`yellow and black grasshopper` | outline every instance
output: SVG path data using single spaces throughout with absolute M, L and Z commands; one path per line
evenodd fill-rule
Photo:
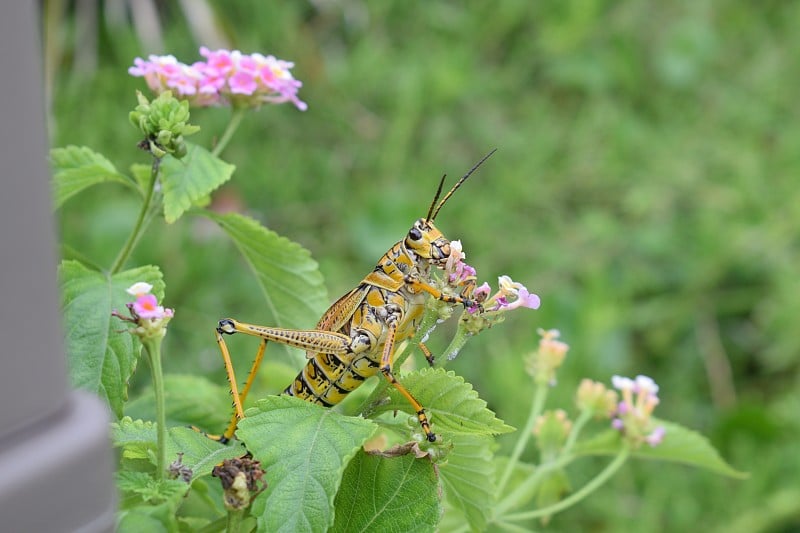
M 220 441 L 232 439 L 238 420 L 244 417 L 242 406 L 262 359 L 268 340 L 307 350 L 308 363 L 283 393 L 328 407 L 336 405 L 366 380 L 379 371 L 411 404 L 429 441 L 436 441 L 423 407 L 393 375 L 392 366 L 396 345 L 416 334 L 427 297 L 432 297 L 453 305 L 476 306 L 470 295 L 475 283 L 466 284 L 460 295 L 448 295 L 432 285 L 429 268 L 443 269 L 451 253 L 450 242 L 433 223 L 440 210 L 451 196 L 487 158 L 493 154 L 494 149 L 471 168 L 438 202 L 446 176 L 441 180 L 426 217 L 416 220 L 404 238 L 390 248 L 358 286 L 340 298 L 326 311 L 313 330 L 297 330 L 248 324 L 231 318 L 219 320 L 216 336 L 225 363 L 234 403 L 234 415 Z M 244 387 L 240 394 L 223 334 L 243 333 L 261 338 L 260 346 Z M 420 346 L 430 363 L 433 359 L 429 350 L 420 342 Z

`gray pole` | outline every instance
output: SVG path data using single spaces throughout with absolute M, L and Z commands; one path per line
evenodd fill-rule
M 113 531 L 116 493 L 112 481 L 113 464 L 108 439 L 108 414 L 100 401 L 92 396 L 68 389 L 60 321 L 55 249 L 43 101 L 38 1 L 5 2 L 0 9 L 0 206 L 0 395 L 0 530 L 25 532 Z

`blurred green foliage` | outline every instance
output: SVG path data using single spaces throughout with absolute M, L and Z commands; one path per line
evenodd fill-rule
M 216 2 L 214 15 L 233 47 L 295 61 L 307 113 L 288 106 L 267 107 L 247 118 L 223 156 L 238 167 L 231 182 L 214 196 L 215 203 L 248 212 L 277 232 L 305 245 L 320 263 L 332 298 L 352 287 L 427 208 L 443 171 L 453 180 L 493 147 L 500 149 L 443 210 L 437 221 L 448 237 L 461 240 L 482 281 L 507 273 L 543 297 L 541 311 L 519 311 L 506 323 L 472 341 L 454 364 L 506 422 L 519 427 L 527 410 L 529 383 L 521 358 L 534 348 L 536 327 L 557 328 L 572 346 L 553 398 L 568 406 L 580 378 L 648 374 L 661 385 L 659 416 L 703 431 L 736 468 L 753 472 L 749 481 L 733 481 L 675 466 L 635 463 L 576 509 L 552 518 L 553 530 L 658 531 L 789 531 L 800 527 L 799 382 L 800 325 L 800 123 L 797 104 L 800 3 L 775 0 L 757 3 L 736 1 L 612 2 L 606 0 L 516 1 L 463 5 L 459 2 Z M 51 124 L 52 146 L 87 145 L 109 157 L 120 169 L 148 159 L 135 148 L 139 133 L 126 122 L 143 82 L 125 73 L 136 55 L 171 52 L 187 63 L 199 55 L 178 3 L 162 2 L 165 50 L 152 50 L 128 27 L 100 18 L 97 68 L 88 72 L 75 62 L 77 15 L 68 11 L 47 45 L 53 71 Z M 218 318 L 232 315 L 251 322 L 265 321 L 261 297 L 235 248 L 202 220 L 185 219 L 173 226 L 155 223 L 129 265 L 158 263 L 166 276 L 166 304 L 177 309 L 165 347 L 167 372 L 199 371 L 225 383 L 212 332 Z M 101 265 L 109 265 L 138 212 L 135 200 L 111 184 L 68 201 L 59 213 L 63 240 Z M 192 121 L 203 127 L 193 140 L 208 145 L 223 132 L 229 110 L 193 110 Z M 267 369 L 261 390 L 279 390 L 290 373 Z M 240 365 L 247 365 L 256 345 L 232 342 Z M 600 466 L 592 463 L 571 473 L 578 484 Z M 448 340 L 445 326 L 430 342 L 441 350 Z

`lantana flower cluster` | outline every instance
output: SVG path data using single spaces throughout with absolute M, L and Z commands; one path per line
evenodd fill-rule
M 652 379 L 646 376 L 640 375 L 633 379 L 616 375 L 612 377 L 612 385 L 620 391 L 622 398 L 617 407 L 611 426 L 620 431 L 635 445 L 639 445 L 644 442 L 652 446 L 656 446 L 661 443 L 666 433 L 664 426 L 654 426 L 651 416 L 654 409 L 660 401 L 657 395 L 659 387 Z
M 221 49 L 213 51 L 205 47 L 200 47 L 200 55 L 206 59 L 189 65 L 178 61 L 173 55 L 150 55 L 147 60 L 137 57 L 129 71 L 130 75 L 144 77 L 149 88 L 157 94 L 170 90 L 178 97 L 188 100 L 191 105 L 199 107 L 230 105 L 237 107 L 258 107 L 266 103 L 276 104 L 290 102 L 302 111 L 307 110 L 307 104 L 298 98 L 297 93 L 303 83 L 292 76 L 293 63 L 258 53 L 244 54 L 236 49 L 232 51 Z
M 469 335 L 474 335 L 503 321 L 505 312 L 524 307 L 531 309 L 538 309 L 541 302 L 538 296 L 530 292 L 524 285 L 513 280 L 508 276 L 501 276 L 497 278 L 498 290 L 492 295 L 492 288 L 486 282 L 475 288 L 477 275 L 474 268 L 464 262 L 466 255 L 461 248 L 461 241 L 450 241 L 450 256 L 445 266 L 446 283 L 452 293 L 460 291 L 462 295 L 471 298 L 472 304 L 461 316 L 461 325 Z
M 475 269 L 465 262 L 466 256 L 459 240 L 449 242 L 449 256 L 443 268 L 444 274 L 443 279 L 433 278 L 433 284 L 447 296 L 462 298 L 467 304 L 467 308 L 463 309 L 456 334 L 446 352 L 448 360 L 456 357 L 467 338 L 502 321 L 505 312 L 522 307 L 538 309 L 540 300 L 538 296 L 529 292 L 525 286 L 514 281 L 508 276 L 498 277 L 499 290 L 493 296 L 487 282 L 477 287 L 477 274 Z M 422 343 L 438 323 L 447 320 L 459 306 L 446 299 L 430 298 L 427 303 L 428 313 L 420 327 Z M 431 316 L 436 320 L 429 321 Z
M 482 310 L 481 314 L 508 311 L 522 307 L 538 309 L 540 305 L 540 298 L 535 294 L 530 293 L 524 285 L 513 281 L 507 274 L 498 278 L 499 290 L 492 295 L 490 285 L 485 282 L 472 290 L 465 290 L 466 294 L 473 300 L 474 305 L 468 308 L 469 313 L 475 314 Z M 463 251 L 461 242 L 456 240 L 450 242 L 450 254 L 444 268 L 447 283 L 451 288 L 463 290 L 475 285 L 477 277 L 476 269 L 464 262 L 466 255 Z
M 157 297 L 151 293 L 153 286 L 143 281 L 135 283 L 125 291 L 135 297 L 134 301 L 126 304 L 130 316 L 124 316 L 115 311 L 111 314 L 136 326 L 130 332 L 138 336 L 143 340 L 162 338 L 166 332 L 166 326 L 174 315 L 174 310 L 158 304 Z

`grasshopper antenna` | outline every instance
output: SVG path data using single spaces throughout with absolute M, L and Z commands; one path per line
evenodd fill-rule
M 431 217 L 442 190 L 443 186 L 446 176 L 446 174 L 444 174 L 441 179 L 434 197 L 426 217 L 426 221 L 432 221 Z M 438 212 L 438 208 L 436 211 Z M 435 214 L 432 215 L 435 216 Z
M 433 206 L 438 199 L 441 192 L 445 177 L 443 176 L 433 202 L 429 211 L 429 214 L 426 220 L 433 221 L 442 207 L 458 188 L 493 154 L 498 150 L 496 148 L 492 150 L 479 161 L 463 176 L 455 184 L 439 202 L 434 210 Z

